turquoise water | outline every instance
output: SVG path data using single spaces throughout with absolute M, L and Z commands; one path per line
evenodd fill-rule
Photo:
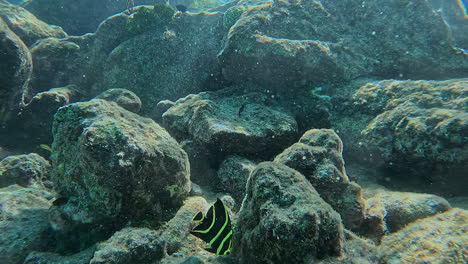
M 48 0 L 0 1 L 0 263 L 123 263 L 392 263 L 467 263 L 468 257 L 468 33 L 467 1 L 461 0 L 266 0 L 175 0 L 165 1 L 153 0 Z

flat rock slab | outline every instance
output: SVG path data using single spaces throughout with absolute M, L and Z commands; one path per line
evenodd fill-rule
M 176 138 L 190 138 L 216 151 L 228 153 L 258 153 L 266 151 L 273 152 L 282 149 L 294 140 L 297 133 L 297 123 L 291 116 L 276 108 L 265 105 L 267 100 L 266 96 L 255 92 L 243 94 L 239 94 L 229 89 L 220 91 L 190 95 L 181 99 L 163 115 L 164 125 Z

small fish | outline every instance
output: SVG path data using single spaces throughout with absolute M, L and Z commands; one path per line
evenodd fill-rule
M 197 213 L 193 219 L 198 225 L 190 233 L 210 244 L 211 248 L 207 249 L 209 251 L 217 254 L 218 255 L 228 255 L 231 250 L 231 239 L 232 235 L 231 222 L 228 209 L 220 199 L 218 198 L 214 205 L 210 207 L 206 215 L 201 212 Z
M 183 13 L 185 13 L 187 11 L 187 7 L 185 5 L 179 4 L 177 6 L 176 4 L 176 9 Z
M 457 2 L 459 6 L 463 13 L 464 19 L 468 19 L 468 0 L 457 0 Z
M 40 144 L 39 147 L 50 152 L 52 152 L 52 149 L 49 145 L 45 144 Z

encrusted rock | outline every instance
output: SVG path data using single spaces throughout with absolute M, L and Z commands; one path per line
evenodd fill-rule
M 464 175 L 468 168 L 468 140 L 466 133 L 468 126 L 468 116 L 466 99 L 468 95 L 468 80 L 464 79 L 443 81 L 403 81 L 387 80 L 369 83 L 362 86 L 354 93 L 354 101 L 356 112 L 369 116 L 373 118 L 362 130 L 362 135 L 355 141 L 362 142 L 362 147 L 373 156 L 366 155 L 364 162 L 375 167 L 379 166 L 394 171 L 393 175 L 404 174 L 404 182 L 417 179 L 421 187 L 432 187 L 421 183 L 429 183 L 440 191 L 447 191 L 453 194 L 463 194 L 468 187 L 468 180 Z
M 30 46 L 36 41 L 43 38 L 52 37 L 62 38 L 68 35 L 58 26 L 49 25 L 38 19 L 35 16 L 25 9 L 21 7 L 15 5 L 7 4 L 0 2 L 0 16 L 8 25 L 13 32 L 20 37 L 27 46 Z
M 109 240 L 108 240 L 98 245 L 98 247 L 93 258 L 89 263 L 92 264 L 115 264 L 138 263 L 146 264 L 153 263 L 164 256 L 165 252 L 164 247 L 165 247 L 164 242 L 160 240 L 160 236 L 156 231 L 146 228 L 125 228 L 115 233 Z
M 16 184 L 20 186 L 25 187 L 37 185 L 43 185 L 47 180 L 47 176 L 50 171 L 50 163 L 38 154 L 34 153 L 31 153 L 26 155 L 22 155 L 10 156 L 0 161 L 0 188 L 6 187 L 10 185 Z
M 255 92 L 243 92 L 237 88 L 229 88 L 214 92 L 207 92 L 191 95 L 178 100 L 174 106 L 164 113 L 163 118 L 165 127 L 178 139 L 190 138 L 216 152 L 233 153 L 251 153 L 271 155 L 288 145 L 294 140 L 297 132 L 297 124 L 295 120 L 281 109 L 268 106 L 268 99 L 266 95 Z
M 180 205 L 190 190 L 189 167 L 187 156 L 178 143 L 162 128 L 153 121 L 139 116 L 120 107 L 116 103 L 98 99 L 92 101 L 71 104 L 59 109 L 55 117 L 53 129 L 54 137 L 52 161 L 54 171 L 51 178 L 62 197 L 68 198 L 68 202 L 58 207 L 64 214 L 71 213 L 70 218 L 75 223 L 97 224 L 111 221 L 116 227 L 128 221 L 136 221 L 166 219 L 171 216 L 168 210 Z M 107 228 L 112 226 L 100 225 Z
M 400 76 L 416 78 L 443 78 L 447 76 L 462 76 L 468 69 L 468 62 L 460 49 L 455 48 L 451 32 L 442 16 L 433 10 L 427 2 L 418 0 L 400 1 L 375 0 L 363 3 L 359 1 L 349 0 L 338 1 L 330 0 L 315 1 L 305 0 L 275 0 L 250 6 L 228 33 L 227 40 L 219 56 L 224 75 L 228 80 L 237 81 L 252 80 L 266 87 L 281 89 L 292 89 L 306 85 L 354 79 L 358 76 L 367 75 L 395 78 Z M 407 31 L 415 27 L 421 30 Z
M 97 99 L 101 99 L 114 102 L 116 103 L 123 108 L 127 110 L 132 112 L 137 113 L 140 111 L 141 107 L 141 101 L 139 97 L 134 93 L 133 92 L 126 89 L 116 88 L 112 89 L 110 89 L 106 91 L 95 97 Z
M 51 204 L 52 195 L 46 191 L 36 188 L 24 188 L 17 185 L 10 185 L 12 186 L 0 189 L 0 256 L 2 263 L 21 263 L 30 251 L 42 249 L 46 243 L 44 233 L 49 229 L 48 214 L 48 210 Z
M 0 54 L 0 71 L 1 69 L 0 80 L 0 134 L 5 128 L 5 124 L 10 122 L 9 127 L 15 123 L 12 121 L 20 108 L 24 106 L 30 98 L 30 85 L 29 85 L 32 74 L 32 59 L 31 54 L 28 48 L 24 43 L 14 32 L 10 30 L 7 23 L 0 18 L 0 50 L 3 50 Z M 4 140 L 3 136 L 0 140 Z
M 148 31 L 138 34 L 127 41 L 122 42 L 109 53 L 104 65 L 102 82 L 98 82 L 101 87 L 124 87 L 133 91 L 140 97 L 143 103 L 143 112 L 148 112 L 153 110 L 156 103 L 162 100 L 175 100 L 192 93 L 215 89 L 219 86 L 221 71 L 216 57 L 223 37 L 220 21 L 223 16 L 219 13 L 183 13 L 185 14 L 176 16 L 170 21 L 166 21 L 166 25 L 158 25 L 150 26 Z M 149 27 L 144 22 L 143 27 Z
M 355 183 L 350 181 L 346 173 L 342 156 L 342 152 L 343 148 L 341 140 L 333 130 L 327 129 L 313 129 L 306 132 L 299 141 L 288 148 L 280 154 L 273 161 L 281 163 L 301 172 L 314 187 L 323 199 L 332 206 L 335 210 L 341 214 L 344 223 L 346 227 L 351 229 L 358 228 L 364 219 L 364 201 L 361 195 L 361 187 Z
M 218 177 L 226 191 L 230 193 L 233 197 L 238 205 L 240 206 L 245 195 L 247 181 L 250 174 L 255 168 L 256 164 L 250 160 L 236 155 L 230 155 L 222 162 L 219 168 L 217 173 Z
M 46 252 L 31 252 L 26 258 L 23 264 L 65 264 L 63 263 L 70 264 L 89 264 L 89 263 L 93 256 L 95 251 L 95 247 L 94 246 L 88 249 L 72 255 L 61 255 L 56 253 Z
M 331 256 L 337 256 L 342 254 L 343 235 L 343 228 L 340 216 L 320 196 L 302 174 L 284 165 L 270 162 L 259 163 L 250 176 L 247 186 L 247 193 L 237 219 L 233 240 L 233 255 L 240 258 L 243 263 L 306 263 L 316 258 L 325 258 Z
M 467 257 L 466 247 L 468 244 L 468 211 L 454 208 L 442 214 L 418 220 L 397 232 L 385 237 L 379 249 L 379 255 L 380 263 L 421 263 L 422 259 L 426 263 L 447 263 L 462 264 L 466 263 Z
M 374 238 L 376 241 L 380 241 L 381 237 L 386 234 L 395 232 L 401 229 L 405 226 L 419 219 L 445 212 L 451 208 L 450 204 L 444 199 L 438 196 L 427 194 L 397 192 L 381 191 L 374 196 L 366 200 L 366 215 L 369 228 L 369 236 Z
M 52 141 L 52 133 L 51 129 L 53 122 L 55 112 L 56 113 L 57 109 L 68 104 L 78 101 L 81 95 L 76 85 L 69 85 L 65 87 L 55 88 L 36 94 L 27 105 L 23 109 L 20 116 L 22 131 L 27 137 L 31 143 L 36 145 L 48 143 L 49 145 Z
M 59 0 L 26 0 L 21 2 L 21 6 L 28 10 L 47 23 L 60 26 L 64 28 L 67 33 L 74 35 L 80 35 L 96 31 L 96 29 L 101 22 L 110 16 L 123 11 L 132 6 L 128 6 L 128 2 L 117 0 L 102 0 L 97 2 L 92 0 L 75 1 Z M 154 0 L 134 0 L 135 5 L 154 4 Z

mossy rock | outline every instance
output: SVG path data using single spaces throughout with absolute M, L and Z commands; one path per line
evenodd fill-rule
M 127 31 L 132 34 L 137 35 L 155 28 L 167 26 L 172 19 L 175 12 L 173 8 L 168 5 L 164 4 L 156 4 L 153 8 L 145 7 L 140 8 L 139 10 L 130 17 L 127 23 Z

